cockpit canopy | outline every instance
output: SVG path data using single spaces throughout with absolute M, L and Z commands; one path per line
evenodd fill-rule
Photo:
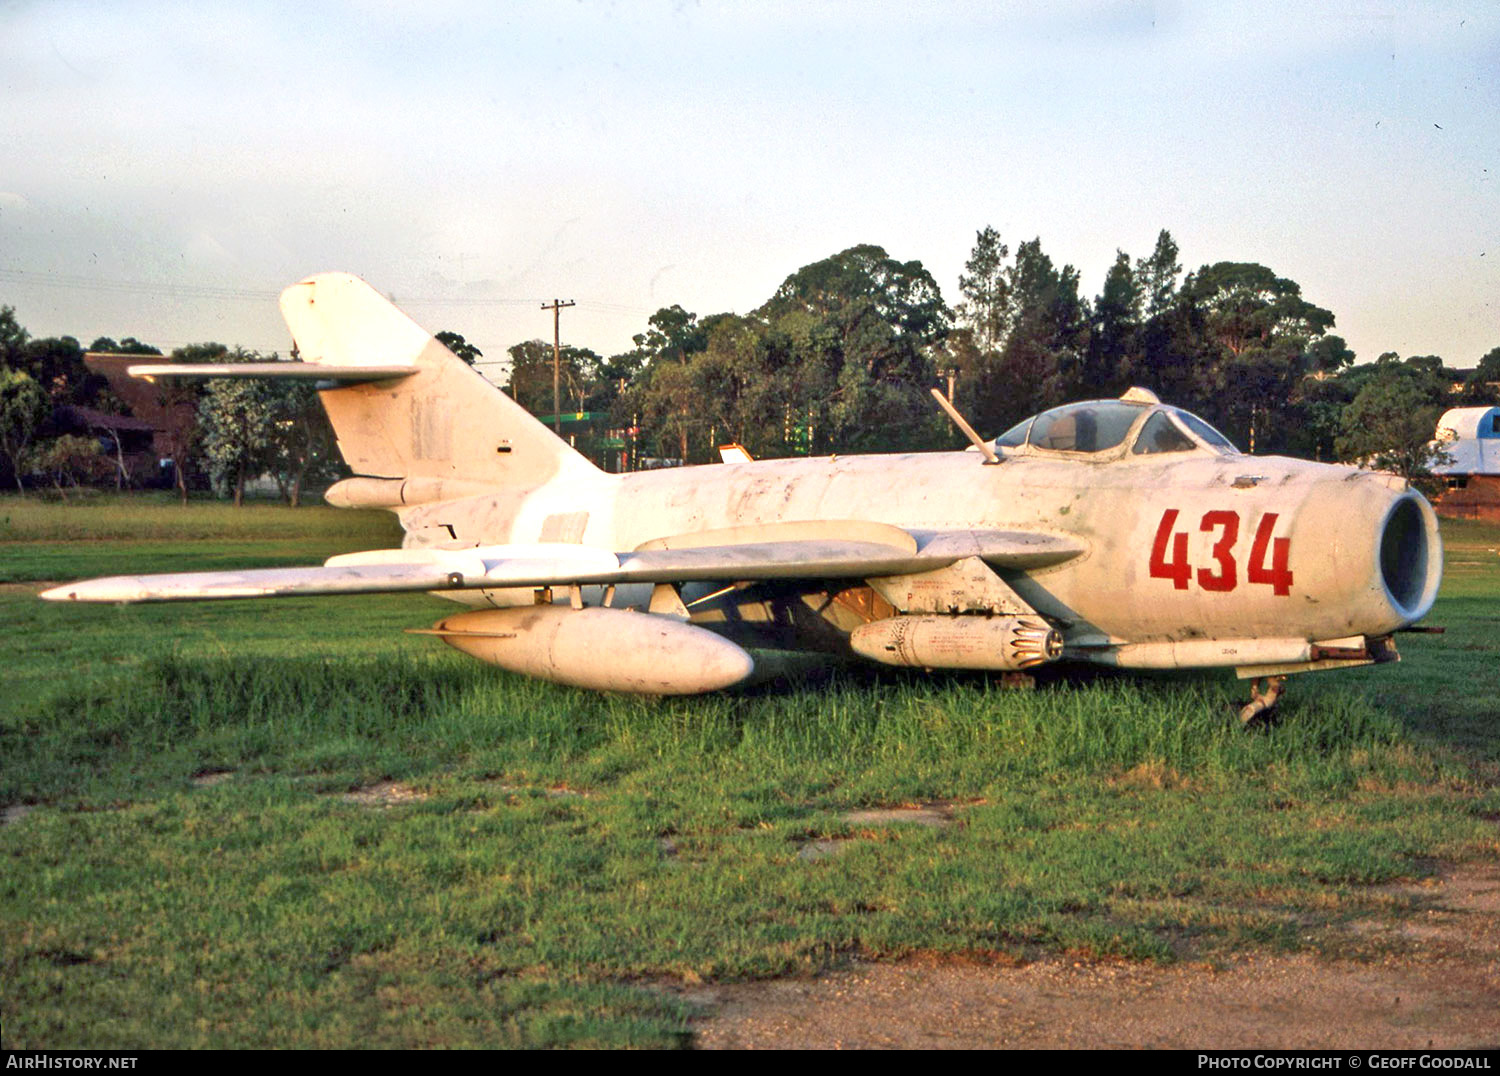
M 1120 400 L 1096 400 L 1070 404 L 1048 410 L 1018 423 L 995 440 L 995 447 L 1015 453 L 1064 453 L 1126 458 L 1179 452 L 1206 451 L 1221 455 L 1239 454 L 1239 450 L 1224 436 L 1205 421 L 1187 411 L 1158 403 L 1152 395 L 1141 390 L 1133 390 Z

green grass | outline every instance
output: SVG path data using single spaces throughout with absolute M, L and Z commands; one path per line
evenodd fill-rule
M 0 584 L 56 581 L 113 574 L 271 567 L 316 563 L 338 552 L 400 545 L 401 531 L 393 515 L 382 511 L 344 511 L 320 505 L 290 508 L 278 503 L 252 503 L 241 509 L 220 501 L 193 501 L 184 507 L 170 494 L 90 494 L 62 501 L 32 497 L 0 497 Z
M 250 501 L 241 509 L 226 501 L 195 499 L 183 507 L 174 493 L 138 493 L 114 494 L 86 491 L 65 501 L 39 496 L 0 496 L 0 543 L 131 541 L 300 541 L 310 539 L 335 540 L 361 548 L 360 542 L 399 542 L 400 528 L 391 514 L 381 511 L 352 511 L 329 508 L 318 501 L 294 509 L 277 502 Z
M 816 972 L 852 955 L 889 959 L 920 951 L 979 953 L 1020 960 L 1048 953 L 1158 960 L 1239 950 L 1347 946 L 1347 932 L 1321 929 L 1370 913 L 1403 914 L 1371 884 L 1425 873 L 1435 859 L 1493 856 L 1499 846 L 1495 706 L 1500 670 L 1490 611 L 1500 588 L 1500 529 L 1445 525 L 1450 574 L 1433 619 L 1447 635 L 1402 637 L 1402 664 L 1294 679 L 1279 727 L 1246 735 L 1232 712 L 1243 687 L 1224 677 L 1104 678 L 1023 693 L 997 691 L 981 677 L 844 676 L 821 688 L 670 700 L 592 694 L 499 673 L 399 629 L 431 623 L 452 606 L 423 595 L 104 608 L 45 605 L 26 584 L 1 588 L 9 703 L 0 722 L 0 804 L 37 804 L 22 820 L 0 827 L 0 1007 L 6 1047 L 666 1046 L 688 1043 L 688 1008 L 654 984 Z M 336 551 L 332 535 L 280 540 L 253 510 L 184 521 L 185 532 L 303 563 Z M 851 808 L 955 800 L 958 823 L 945 829 L 850 824 Z M 92 566 L 140 548 L 149 513 L 107 542 L 62 541 L 56 556 Z M 383 808 L 348 801 L 340 794 L 384 778 L 424 794 Z M 29 531 L 0 549 L 6 565 L 41 555 Z M 161 571 L 193 553 L 191 543 L 156 537 Z M 388 545 L 377 516 L 344 549 Z M 839 840 L 837 855 L 804 857 L 811 840 Z M 219 770 L 234 776 L 208 787 L 192 777 Z M 63 527 L 42 511 L 28 527 Z
M 1500 783 L 1500 660 L 1500 525 L 1444 519 L 1445 568 L 1440 600 L 1425 622 L 1446 628 L 1444 636 L 1406 635 L 1398 637 L 1404 660 L 1392 677 L 1372 677 L 1362 687 L 1373 703 L 1390 712 L 1408 716 L 1407 729 L 1415 742 L 1432 751 L 1480 761 L 1483 774 Z M 1348 673 L 1349 683 L 1360 679 Z

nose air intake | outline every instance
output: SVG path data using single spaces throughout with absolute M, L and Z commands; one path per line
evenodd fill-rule
M 1409 622 L 1419 619 L 1429 611 L 1436 596 L 1441 574 L 1441 541 L 1434 512 L 1424 499 L 1413 493 L 1396 500 L 1388 512 L 1381 530 L 1379 557 L 1381 578 L 1393 607 Z

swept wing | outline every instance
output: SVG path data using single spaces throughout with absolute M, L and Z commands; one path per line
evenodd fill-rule
M 888 526 L 888 540 L 818 538 L 700 545 L 701 535 L 685 536 L 680 546 L 665 538 L 634 551 L 618 553 L 570 544 L 548 543 L 499 545 L 455 550 L 433 549 L 378 550 L 335 556 L 320 567 L 119 576 L 62 585 L 40 595 L 47 600 L 122 603 L 384 592 L 612 584 L 805 579 L 874 578 L 930 571 L 975 556 L 1000 569 L 1027 570 L 1059 563 L 1078 555 L 1085 548 L 1077 538 L 1011 530 L 907 531 Z M 871 525 L 850 523 L 868 532 Z

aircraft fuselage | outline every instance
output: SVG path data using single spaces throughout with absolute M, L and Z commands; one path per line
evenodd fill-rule
M 631 549 L 667 535 L 798 521 L 868 520 L 914 530 L 1010 530 L 1071 536 L 1087 545 L 1084 554 L 1052 567 L 999 574 L 1035 610 L 1062 626 L 1069 647 L 1094 660 L 1147 667 L 1204 664 L 1253 666 L 1295 660 L 1308 642 L 1384 635 L 1409 623 L 1430 606 L 1440 548 L 1430 507 L 1395 476 L 1284 458 L 1204 455 L 1090 461 L 1017 455 L 987 467 L 973 451 L 761 461 L 669 469 L 550 484 L 524 495 L 485 496 L 404 510 L 410 543 L 440 538 L 476 544 L 564 541 L 607 549 Z M 490 592 L 494 604 L 523 604 L 530 596 Z

